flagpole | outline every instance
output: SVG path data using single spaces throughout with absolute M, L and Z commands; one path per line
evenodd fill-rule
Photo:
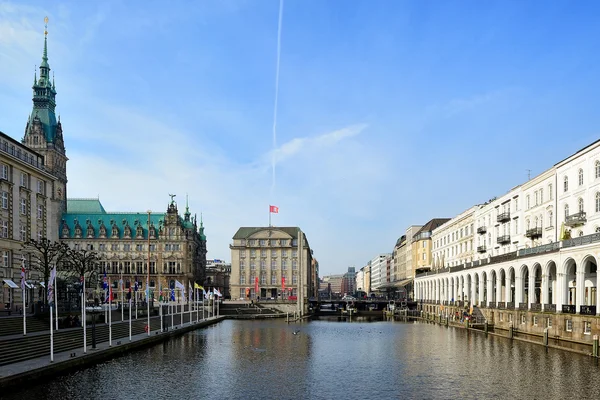
M 124 320 L 124 300 L 123 281 L 123 275 L 121 271 L 120 281 L 121 297 L 121 322 L 125 321 Z
M 184 294 L 182 289 L 180 289 L 180 295 L 181 309 L 180 314 L 181 312 L 180 319 L 180 325 L 183 326 L 184 322 Z
M 150 330 L 151 332 L 150 323 L 150 250 L 151 252 L 150 245 L 150 217 L 152 211 L 148 210 L 148 230 L 147 234 L 148 246 L 148 254 L 147 277 L 147 331 L 147 335 L 150 336 Z
M 25 306 L 26 308 L 25 293 L 25 289 L 23 288 L 22 292 L 23 302 L 23 335 L 26 336 L 26 311 Z M 24 285 L 22 286 L 24 287 Z
M 160 327 L 160 331 L 161 333 L 164 332 L 163 327 L 163 312 L 162 303 L 164 299 L 163 298 L 162 285 L 161 287 L 160 278 L 159 280 L 160 293 L 159 298 L 159 309 Z
M 110 276 L 108 279 L 108 309 L 109 330 L 109 347 L 112 347 L 112 296 L 112 289 L 110 281 Z
M 87 353 L 86 332 L 86 324 L 87 326 L 86 320 L 85 299 L 85 277 L 83 274 L 82 279 L 82 299 L 81 301 L 82 305 L 82 309 L 83 331 L 83 336 L 84 354 Z
M 57 277 L 55 273 L 54 281 L 54 285 L 53 289 L 54 293 L 54 302 L 56 306 L 55 314 L 56 324 L 56 329 L 58 332 L 59 328 L 59 324 L 58 326 L 59 320 L 57 302 Z M 52 321 L 52 318 L 49 319 Z M 56 264 L 55 267 L 56 269 Z
M 269 207 L 269 227 L 273 226 L 271 224 L 271 210 Z
M 54 357 L 53 338 L 53 308 L 51 304 L 50 306 L 50 361 L 52 362 L 54 361 Z
M 131 310 L 131 297 L 130 295 L 129 302 L 129 339 L 130 343 L 132 339 L 132 327 Z
M 169 293 L 170 312 L 171 318 L 171 329 L 173 328 L 174 322 L 174 317 L 173 302 L 173 298 L 172 300 L 171 297 L 171 293 Z M 172 289 L 173 291 L 173 297 L 174 299 L 175 294 L 174 289 Z

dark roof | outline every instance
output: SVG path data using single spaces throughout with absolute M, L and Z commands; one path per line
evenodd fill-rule
M 404 235 L 402 235 L 397 241 L 395 246 L 397 247 L 401 245 L 401 243 L 406 241 L 406 236 Z
M 297 239 L 298 235 L 298 230 L 301 228 L 295 227 L 240 227 L 233 237 L 233 239 L 245 239 L 249 237 L 255 233 L 266 230 L 278 230 L 286 233 L 292 237 L 292 238 Z
M 434 218 L 428 222 L 414 235 L 412 236 L 414 237 L 418 235 L 423 232 L 431 232 L 438 227 L 442 225 L 450 220 L 450 218 Z

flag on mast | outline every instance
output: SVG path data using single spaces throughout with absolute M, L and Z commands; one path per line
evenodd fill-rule
M 278 206 L 270 205 L 270 213 L 278 213 L 279 209 Z
M 26 286 L 26 274 L 25 265 L 25 261 L 26 260 L 22 259 L 22 266 L 20 275 L 21 277 L 21 289 L 24 290 L 25 290 Z
M 52 303 L 53 298 L 54 284 L 55 279 L 56 275 L 56 264 L 53 269 L 51 271 L 49 279 L 47 286 L 48 290 L 47 297 L 48 295 L 48 303 Z

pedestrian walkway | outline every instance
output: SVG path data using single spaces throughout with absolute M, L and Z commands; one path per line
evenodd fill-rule
M 219 316 L 197 321 L 187 322 L 182 325 L 173 326 L 170 330 L 161 333 L 159 329 L 153 329 L 148 336 L 146 332 L 133 335 L 129 341 L 129 336 L 112 341 L 112 347 L 108 341 L 97 343 L 96 348 L 92 349 L 90 341 L 84 354 L 82 346 L 76 349 L 59 352 L 54 354 L 54 361 L 52 362 L 49 355 L 16 362 L 0 367 L 0 388 L 5 388 L 23 384 L 31 379 L 41 379 L 60 373 L 66 372 L 73 369 L 95 364 L 123 354 L 132 350 L 164 341 L 173 336 L 182 334 L 188 331 L 204 327 L 219 322 L 226 317 Z

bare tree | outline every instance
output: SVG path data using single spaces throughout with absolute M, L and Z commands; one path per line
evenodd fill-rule
M 85 276 L 87 282 L 89 282 L 94 275 L 97 274 L 98 258 L 98 253 L 91 250 L 81 249 L 83 250 L 69 250 L 65 258 L 65 262 L 68 270 L 79 277 Z
M 23 244 L 23 249 L 31 255 L 29 268 L 32 270 L 41 272 L 45 286 L 44 291 L 45 295 L 43 300 L 45 305 L 48 303 L 47 294 L 48 287 L 47 286 L 50 272 L 54 265 L 60 264 L 67 254 L 69 250 L 67 245 L 63 243 L 50 241 L 46 238 L 39 239 L 41 240 L 30 239 Z

